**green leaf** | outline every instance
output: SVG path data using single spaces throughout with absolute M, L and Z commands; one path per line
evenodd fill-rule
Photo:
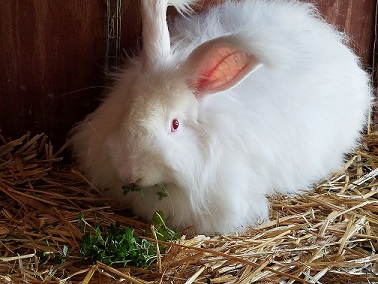
M 161 211 L 156 211 L 153 215 L 152 219 L 152 223 L 155 227 L 166 226 L 165 224 L 164 217 L 164 213 Z
M 155 229 L 156 236 L 158 240 L 165 241 L 177 240 L 181 237 L 180 234 L 169 228 L 167 226 L 165 222 L 164 213 L 161 211 L 156 211 L 153 216 L 151 223 L 154 225 Z M 145 231 L 150 235 L 153 236 L 152 232 L 149 229 Z M 165 246 L 161 245 L 160 246 L 160 250 L 164 250 Z
M 79 222 L 83 222 L 84 224 L 85 220 L 83 212 L 79 212 L 78 217 Z
M 157 184 L 159 185 L 155 185 L 157 186 L 161 189 L 157 192 L 156 193 L 158 196 L 160 201 L 161 200 L 169 196 L 168 195 L 168 194 L 166 186 L 163 184 Z
M 123 193 L 123 195 L 126 195 L 131 192 L 140 192 L 141 196 L 144 197 L 145 195 L 145 193 L 142 188 L 138 188 L 134 185 L 125 185 L 122 187 Z

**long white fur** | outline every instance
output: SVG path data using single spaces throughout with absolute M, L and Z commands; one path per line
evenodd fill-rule
M 143 71 L 147 72 L 150 70 L 159 69 L 164 62 L 170 60 L 171 54 L 169 33 L 166 18 L 166 12 L 168 4 L 168 0 L 157 0 L 153 1 L 149 0 L 141 0 L 141 6 L 143 22 L 143 28 L 142 33 L 144 46 L 142 55 L 143 61 Z
M 269 206 L 266 196 L 276 193 L 297 193 L 341 167 L 344 154 L 352 150 L 358 143 L 372 99 L 367 75 L 359 66 L 358 58 L 343 43 L 343 37 L 320 18 L 312 5 L 297 1 L 277 0 L 251 0 L 238 3 L 229 1 L 202 14 L 178 19 L 171 27 L 171 57 L 164 70 L 141 72 L 141 62 L 137 60 L 127 67 L 99 108 L 75 128 L 71 141 L 79 163 L 93 184 L 122 205 L 130 207 L 141 217 L 149 219 L 156 210 L 165 210 L 170 226 L 183 227 L 193 225 L 196 232 L 227 233 L 239 231 L 268 218 Z M 231 43 L 258 57 L 263 65 L 240 84 L 229 90 L 197 100 L 187 85 L 187 79 L 193 75 L 186 58 L 201 44 L 221 36 L 228 36 Z M 122 194 L 122 186 L 127 182 L 136 182 L 145 187 L 145 198 L 138 193 Z M 160 190 L 152 185 L 164 182 L 169 196 L 161 201 L 155 193 Z M 180 119 L 178 132 L 170 133 L 170 124 L 173 118 Z M 198 62 L 202 58 L 191 58 Z
M 188 13 L 192 12 L 191 5 L 195 3 L 197 1 L 195 0 L 169 0 L 169 5 L 174 6 L 179 13 L 182 14 L 188 14 Z
M 143 31 L 142 33 L 144 45 L 142 55 L 142 71 L 147 72 L 150 70 L 159 70 L 160 68 L 164 68 L 164 63 L 169 62 L 171 55 L 170 39 L 166 17 L 166 13 L 168 5 L 174 6 L 181 14 L 188 13 L 190 10 L 190 4 L 192 4 L 193 0 L 175 0 L 171 1 L 165 0 L 141 0 L 141 7 L 143 23 Z

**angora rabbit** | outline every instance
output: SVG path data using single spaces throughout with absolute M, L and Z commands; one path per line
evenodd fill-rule
M 313 5 L 297 1 L 273 0 L 228 1 L 201 14 L 180 17 L 168 27 L 166 20 L 167 4 L 173 4 L 182 11 L 193 1 L 142 0 L 143 32 L 143 49 L 140 56 L 130 61 L 99 108 L 75 128 L 71 141 L 79 164 L 94 185 L 123 206 L 128 206 L 140 217 L 150 219 L 155 211 L 163 210 L 171 227 L 193 226 L 195 232 L 228 234 L 243 230 L 268 218 L 269 206 L 266 196 L 276 193 L 297 193 L 342 167 L 344 154 L 352 150 L 358 144 L 372 100 L 368 75 L 360 68 L 358 58 L 343 42 L 343 36 L 322 20 Z M 124 186 L 133 188 L 128 194 L 123 191 Z M 144 195 L 135 190 L 143 189 Z

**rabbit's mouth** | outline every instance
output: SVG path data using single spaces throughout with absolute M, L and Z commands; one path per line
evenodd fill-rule
M 130 184 L 122 186 L 123 194 L 124 195 L 126 196 L 128 193 L 133 192 L 139 192 L 142 197 L 144 197 L 146 192 L 144 191 L 154 190 L 160 201 L 161 200 L 168 196 L 168 194 L 166 185 L 163 183 L 158 183 L 160 184 L 155 184 L 154 186 L 146 188 L 141 187 L 135 184 Z

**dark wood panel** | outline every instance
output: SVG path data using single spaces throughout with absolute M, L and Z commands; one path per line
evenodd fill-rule
M 376 7 L 376 0 L 315 0 L 316 3 L 326 19 L 337 27 L 341 31 L 345 32 L 350 38 L 350 45 L 362 59 L 365 66 L 371 66 L 373 59 L 374 30 Z
M 97 106 L 97 99 L 102 92 L 105 80 L 103 73 L 105 54 L 105 28 L 106 6 L 104 0 L 70 0 L 60 1 L 38 0 L 0 0 L 0 82 L 0 133 L 6 136 L 17 137 L 28 131 L 48 133 L 56 145 L 62 144 L 73 125 Z M 362 58 L 365 66 L 372 64 L 374 32 L 375 0 L 311 0 L 319 7 L 325 18 L 350 36 L 353 47 Z M 139 0 L 122 0 L 122 29 L 121 46 L 124 54 L 132 55 L 140 44 L 141 25 Z M 207 6 L 221 2 L 221 0 L 198 0 L 197 10 L 206 9 Z
M 47 132 L 52 139 L 60 142 L 64 141 L 67 130 L 71 128 L 73 123 L 94 107 L 94 102 L 93 98 L 97 91 L 86 88 L 103 84 L 101 65 L 104 53 L 104 2 L 100 0 L 88 0 L 84 1 L 68 0 L 64 1 L 26 0 L 0 0 L 0 68 L 1 72 L 0 83 L 0 130 L 3 135 L 16 137 L 29 130 L 36 132 Z
M 137 47 L 141 45 L 141 37 L 142 27 L 140 9 L 139 0 L 128 0 L 122 2 L 122 27 L 121 42 L 121 46 L 123 50 L 123 55 L 132 56 L 137 52 Z
M 374 35 L 375 39 L 374 43 L 375 43 L 373 48 L 374 60 L 373 64 L 374 68 L 375 81 L 377 88 L 377 97 L 378 95 L 378 20 L 376 23 L 375 37 Z M 378 9 L 377 11 L 377 20 L 378 18 Z

